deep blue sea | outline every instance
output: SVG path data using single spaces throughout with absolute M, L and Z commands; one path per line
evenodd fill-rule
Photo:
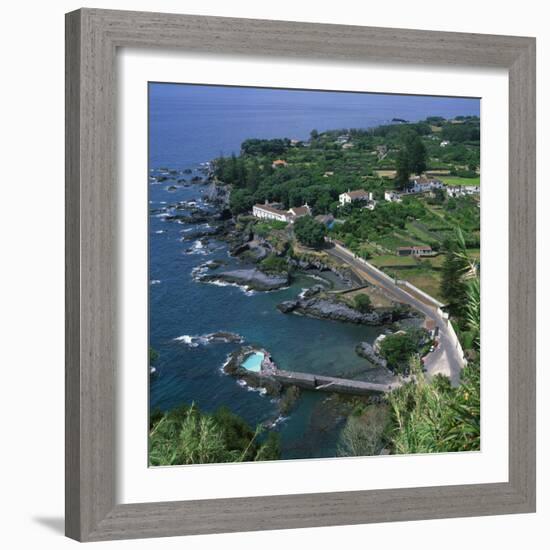
M 202 206 L 203 186 L 196 184 L 170 191 L 168 187 L 173 181 L 149 184 L 150 344 L 159 354 L 150 386 L 150 407 L 168 410 L 181 404 L 193 402 L 207 412 L 224 405 L 253 425 L 278 419 L 277 405 L 271 398 L 238 383 L 221 371 L 227 356 L 238 344 L 189 344 L 189 338 L 219 331 L 237 332 L 248 343 L 257 344 L 269 350 L 279 367 L 299 371 L 308 371 L 382 381 L 388 376 L 382 371 L 370 368 L 367 362 L 355 355 L 354 346 L 362 340 L 373 341 L 383 328 L 364 327 L 279 313 L 275 305 L 320 281 L 308 276 L 299 276 L 289 288 L 267 293 L 249 292 L 235 286 L 217 286 L 196 281 L 192 274 L 206 262 L 215 258 L 236 266 L 239 261 L 229 257 L 226 244 L 212 240 L 203 247 L 192 235 L 196 227 L 165 220 L 164 213 L 157 210 L 180 201 L 195 201 Z M 479 115 L 479 100 L 368 94 L 315 92 L 170 84 L 149 84 L 149 174 L 158 174 L 160 168 L 194 171 L 191 175 L 177 175 L 188 180 L 197 175 L 202 164 L 221 154 L 238 153 L 242 141 L 248 138 L 269 138 L 282 137 L 306 139 L 312 129 L 371 127 L 398 118 L 414 121 L 430 116 Z M 335 456 L 339 434 L 344 420 L 334 407 L 327 406 L 328 395 L 304 392 L 297 406 L 287 418 L 279 418 L 275 429 L 281 434 L 283 458 L 306 458 Z

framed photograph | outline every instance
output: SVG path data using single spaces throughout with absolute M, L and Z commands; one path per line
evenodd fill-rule
M 66 534 L 87 541 L 535 512 L 535 39 L 529 38 L 84 9 L 66 15 L 67 114 L 66 160 Z

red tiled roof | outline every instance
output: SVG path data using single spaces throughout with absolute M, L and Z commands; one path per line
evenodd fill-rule
M 350 191 L 346 193 L 349 197 L 353 199 L 354 198 L 368 197 L 369 193 L 366 191 L 361 189 L 359 190 Z
M 297 216 L 300 216 L 309 214 L 310 209 L 306 206 L 303 206 L 299 207 L 294 207 L 289 210 L 289 212 L 290 212 Z

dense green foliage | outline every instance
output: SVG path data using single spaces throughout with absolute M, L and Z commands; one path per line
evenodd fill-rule
M 385 435 L 388 428 L 389 420 L 389 414 L 388 407 L 384 404 L 378 406 L 374 405 L 369 406 L 358 414 L 354 414 L 350 415 L 340 437 L 338 448 L 338 456 L 372 456 L 380 453 L 385 443 Z
M 380 353 L 386 360 L 390 369 L 400 372 L 407 372 L 411 360 L 414 355 L 419 352 L 419 348 L 428 342 L 427 332 L 422 329 L 411 329 L 407 331 L 402 331 L 386 336 L 382 341 L 380 345 Z
M 272 254 L 264 258 L 260 263 L 260 267 L 263 272 L 268 273 L 284 273 L 288 271 L 289 267 L 287 262 L 285 258 L 281 257 Z
M 286 208 L 308 203 L 316 214 L 331 212 L 336 215 L 339 194 L 349 189 L 368 188 L 378 199 L 382 198 L 384 189 L 393 188 L 396 183 L 377 176 L 375 170 L 396 169 L 399 158 L 403 172 L 418 173 L 426 169 L 448 168 L 453 174 L 471 172 L 479 166 L 479 142 L 474 139 L 479 131 L 479 119 L 472 119 L 442 122 L 438 133 L 433 133 L 428 122 L 392 124 L 372 129 L 346 129 L 323 132 L 313 130 L 309 142 L 295 142 L 286 138 L 269 140 L 249 139 L 242 143 L 240 154 L 216 159 L 214 163 L 214 173 L 219 180 L 232 185 L 231 208 L 236 214 L 248 211 L 254 203 L 262 203 L 266 200 L 280 202 Z M 461 138 L 442 149 L 439 144 L 444 132 L 455 133 Z M 274 168 L 273 161 L 283 159 L 288 165 Z M 377 147 L 385 147 L 385 153 L 377 154 Z M 403 185 L 407 183 L 404 179 L 396 182 Z M 344 143 L 338 140 L 344 135 Z M 471 139 L 462 141 L 462 137 Z
M 396 166 L 397 174 L 395 180 L 398 187 L 402 189 L 408 186 L 410 174 L 420 174 L 426 170 L 427 164 L 427 152 L 426 148 L 418 134 L 412 130 L 404 136 L 404 143 L 398 154 L 396 161 Z
M 242 419 L 225 408 L 221 408 L 213 414 L 207 414 L 200 411 L 195 405 L 182 406 L 164 414 L 157 412 L 151 415 L 149 442 L 149 458 L 152 466 L 253 461 L 278 459 L 280 454 L 277 434 L 272 432 L 262 441 L 261 429 L 254 430 Z
M 480 450 L 480 390 L 479 365 L 475 364 L 464 368 L 461 385 L 456 388 L 452 388 L 447 378 L 440 375 L 430 382 L 427 381 L 417 361 L 412 370 L 415 380 L 392 392 L 389 397 L 392 413 L 392 422 L 393 428 L 390 437 L 393 452 L 400 454 L 465 451 Z
M 304 245 L 309 247 L 316 248 L 322 246 L 324 243 L 324 238 L 327 231 L 325 225 L 317 221 L 310 216 L 303 216 L 298 218 L 294 224 L 294 233 L 299 242 Z
M 355 309 L 356 309 L 362 313 L 369 313 L 372 309 L 372 303 L 370 297 L 366 294 L 357 294 L 354 298 L 354 305 Z

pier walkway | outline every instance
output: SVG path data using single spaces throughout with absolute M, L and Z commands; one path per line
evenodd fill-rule
M 384 384 L 341 378 L 298 372 L 282 370 L 277 369 L 270 375 L 276 380 L 284 385 L 294 385 L 302 389 L 359 395 L 369 395 L 389 392 L 403 384 L 399 380 L 388 384 Z

